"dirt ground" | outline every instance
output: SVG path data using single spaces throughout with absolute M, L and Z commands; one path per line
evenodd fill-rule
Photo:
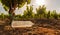
M 34 21 L 35 25 L 31 27 L 27 28 L 12 28 L 11 26 L 7 26 L 2 29 L 0 25 L 0 35 L 60 35 L 60 20 L 36 20 L 38 21 Z
M 6 27 L 2 30 L 0 30 L 0 35 L 60 35 L 60 30 L 52 29 L 40 27 L 36 27 L 26 28 L 16 28 Z

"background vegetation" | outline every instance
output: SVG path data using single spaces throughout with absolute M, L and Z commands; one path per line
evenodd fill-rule
M 56 10 L 54 10 L 51 12 L 52 11 L 47 11 L 45 6 L 44 5 L 42 6 L 38 6 L 40 7 L 36 8 L 36 13 L 33 12 L 33 7 L 31 6 L 26 6 L 26 11 L 25 9 L 23 15 L 19 14 L 20 15 L 16 15 L 15 14 L 14 19 L 20 20 L 18 19 L 59 19 L 60 18 L 60 14 L 57 13 Z M 9 15 L 5 15 L 2 13 L 1 12 L 0 19 L 4 19 L 8 17 L 9 17 Z

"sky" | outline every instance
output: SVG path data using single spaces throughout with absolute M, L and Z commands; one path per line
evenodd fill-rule
M 31 0 L 31 3 L 28 5 L 33 5 L 34 10 L 34 12 L 36 8 L 40 5 L 45 5 L 47 9 L 48 10 L 52 10 L 50 11 L 56 10 L 58 14 L 59 12 L 60 14 L 60 0 Z M 25 9 L 26 11 L 26 3 L 23 7 L 18 10 L 18 8 L 16 8 L 15 13 L 18 14 L 22 14 Z M 4 13 L 7 14 L 6 10 L 5 12 L 4 10 L 1 3 L 0 4 L 0 13 Z

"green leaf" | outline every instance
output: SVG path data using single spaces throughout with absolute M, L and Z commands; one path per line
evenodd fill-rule
M 0 1 L 2 4 L 5 10 L 7 10 L 7 7 L 9 10 L 11 4 L 13 8 L 14 6 L 15 8 L 15 6 L 19 8 L 23 7 L 26 2 L 29 4 L 31 0 L 26 0 L 28 1 L 24 0 L 0 0 Z
M 31 0 L 27 0 L 27 4 L 30 4 Z
M 8 11 L 9 8 L 6 6 L 2 7 L 6 10 L 4 11 Z

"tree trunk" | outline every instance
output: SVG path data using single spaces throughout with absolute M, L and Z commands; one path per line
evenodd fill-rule
M 13 20 L 13 18 L 15 14 L 14 15 L 14 11 L 16 8 L 16 2 L 13 0 L 11 0 L 10 4 L 9 15 L 9 19 L 8 17 L 9 21 L 9 24 L 7 24 L 11 26 L 11 24 Z
M 13 22 L 14 12 L 14 8 L 10 8 L 9 13 L 9 19 L 8 17 L 9 21 L 9 25 L 11 26 L 12 20 Z

